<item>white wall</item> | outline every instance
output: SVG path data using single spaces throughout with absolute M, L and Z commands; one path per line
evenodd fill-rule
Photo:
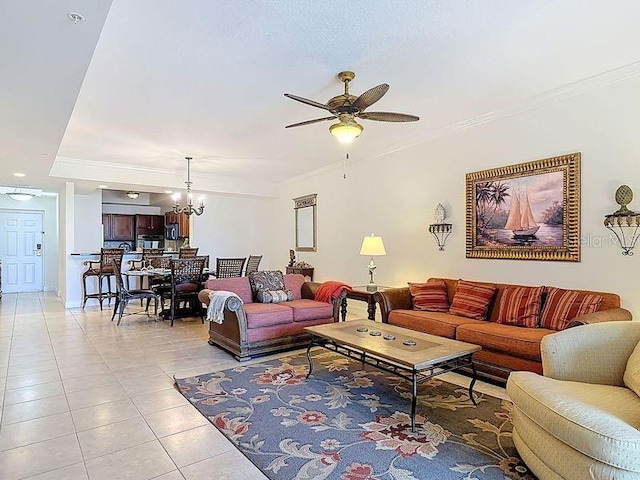
M 164 211 L 159 207 L 155 206 L 135 205 L 102 204 L 101 209 L 101 213 L 110 214 L 140 215 L 164 215 Z
M 103 244 L 102 237 L 102 195 L 99 189 L 87 195 L 74 194 L 74 214 L 75 218 L 74 227 L 74 243 L 75 253 L 80 252 L 99 252 Z
M 64 302 L 66 307 L 78 306 L 69 302 L 69 297 L 77 296 L 78 284 L 78 275 L 81 274 L 81 266 L 76 262 L 72 262 L 72 258 L 70 254 L 74 252 L 74 198 L 75 186 L 73 182 L 65 182 L 65 183 L 59 194 L 58 216 L 59 220 L 59 241 L 58 254 L 59 276 L 58 294 Z
M 152 196 L 157 198 L 157 194 L 143 193 L 139 193 L 138 198 L 134 199 L 129 198 L 124 191 L 100 190 L 102 201 L 102 213 L 108 214 L 149 215 L 163 215 L 165 211 L 160 206 L 150 205 Z
M 274 204 L 274 243 L 279 265 L 286 264 L 288 251 L 294 241 L 292 197 L 318 192 L 318 252 L 298 254 L 298 258 L 315 265 L 315 280 L 342 280 L 352 284 L 367 283 L 367 258 L 361 257 L 359 251 L 363 236 L 372 232 L 383 236 L 387 252 L 386 257 L 377 257 L 376 283 L 399 286 L 437 276 L 537 285 L 541 284 L 616 292 L 621 295 L 623 305 L 640 315 L 640 280 L 637 275 L 640 259 L 640 247 L 633 257 L 624 256 L 603 223 L 603 216 L 616 210 L 614 192 L 619 185 L 628 183 L 640 196 L 640 138 L 640 79 L 632 78 L 519 114 L 455 132 L 398 152 L 366 161 L 350 163 L 345 181 L 340 167 L 283 186 L 280 197 Z M 581 263 L 465 259 L 465 173 L 582 151 L 581 223 L 583 243 Z M 447 242 L 445 251 L 439 252 L 426 227 L 433 222 L 433 211 L 439 201 L 447 208 L 447 221 L 453 224 L 453 232 Z M 365 130 L 357 142 L 367 142 L 367 122 L 363 122 Z M 629 206 L 640 211 L 640 199 Z M 328 134 L 318 141 L 331 141 Z M 430 112 L 417 112 L 425 117 Z
M 192 215 L 190 225 L 192 234 L 190 245 L 200 247 L 199 254 L 210 255 L 211 265 L 215 266 L 215 257 L 246 257 L 252 254 L 257 255 L 264 255 L 259 268 L 266 269 L 284 269 L 287 263 L 280 260 L 279 256 L 274 255 L 274 223 L 272 217 L 274 200 L 264 198 L 217 195 L 207 195 L 205 201 L 205 210 L 201 216 Z
M 0 209 L 30 211 L 38 211 L 43 212 L 44 216 L 43 220 L 44 234 L 43 254 L 44 260 L 43 264 L 44 270 L 43 278 L 45 291 L 56 291 L 58 287 L 58 260 L 57 256 L 58 246 L 57 213 L 57 198 L 54 196 L 49 196 L 35 197 L 26 202 L 22 202 L 14 200 L 4 195 L 0 195 Z

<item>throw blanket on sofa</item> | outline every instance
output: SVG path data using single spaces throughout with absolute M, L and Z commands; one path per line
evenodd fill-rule
M 328 281 L 321 284 L 318 288 L 315 294 L 315 300 L 320 302 L 331 303 L 332 299 L 337 297 L 341 293 L 343 289 L 350 291 L 352 290 L 352 287 L 342 282 L 336 281 Z
M 218 290 L 220 291 L 211 291 L 209 294 L 209 299 L 210 301 L 207 310 L 207 320 L 222 324 L 224 317 L 224 309 L 227 299 L 231 297 L 236 297 L 241 303 L 242 301 L 234 292 Z

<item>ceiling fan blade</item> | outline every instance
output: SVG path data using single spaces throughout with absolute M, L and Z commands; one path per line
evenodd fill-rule
M 359 110 L 362 111 L 382 98 L 387 92 L 389 88 L 389 84 L 381 84 L 368 90 L 362 94 L 354 101 L 353 106 Z
M 284 95 L 287 97 L 302 103 L 320 108 L 322 109 L 329 110 L 329 108 L 327 105 L 311 100 L 291 94 L 285 93 Z
M 337 118 L 333 116 L 330 117 L 328 117 L 310 120 L 293 124 L 289 125 L 288 125 L 284 128 L 289 128 L 302 126 L 316 123 L 328 120 L 334 120 Z
M 387 112 L 366 112 L 358 115 L 357 117 L 362 119 L 378 121 L 393 122 L 409 122 L 418 121 L 419 117 L 414 115 L 397 113 Z

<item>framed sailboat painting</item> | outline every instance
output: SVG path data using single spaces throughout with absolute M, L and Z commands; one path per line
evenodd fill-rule
M 565 155 L 466 174 L 466 258 L 514 259 L 562 261 L 580 261 L 580 153 Z

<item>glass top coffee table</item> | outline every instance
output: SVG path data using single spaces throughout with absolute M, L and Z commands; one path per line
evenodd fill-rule
M 362 362 L 410 381 L 412 385 L 412 400 L 411 411 L 412 431 L 415 431 L 415 414 L 417 398 L 417 386 L 428 379 L 443 373 L 470 366 L 473 374 L 469 387 L 469 396 L 474 405 L 473 388 L 476 381 L 476 371 L 471 358 L 474 352 L 481 350 L 480 346 L 464 342 L 453 340 L 382 323 L 374 323 L 369 320 L 355 320 L 346 322 L 319 325 L 304 328 L 312 337 L 306 352 L 309 364 L 309 371 L 307 378 L 313 373 L 313 361 L 310 350 L 315 346 L 319 346 L 347 357 L 356 359 Z

